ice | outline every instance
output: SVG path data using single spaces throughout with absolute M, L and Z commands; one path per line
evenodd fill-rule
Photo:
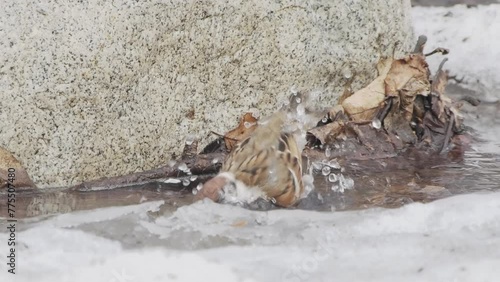
M 116 275 L 130 277 L 130 281 L 489 281 L 500 274 L 500 192 L 456 196 L 426 204 L 414 203 L 398 209 L 378 209 L 344 212 L 320 212 L 297 210 L 250 211 L 236 206 L 216 204 L 207 200 L 178 208 L 175 212 L 152 218 L 147 215 L 147 209 L 157 210 L 159 202 L 123 207 L 108 208 L 56 216 L 39 222 L 17 223 L 23 226 L 17 235 L 22 241 L 17 254 L 22 264 L 16 275 L 17 281 L 32 281 L 34 276 L 39 281 L 117 281 Z M 5 270 L 0 275 L 1 281 L 12 281 Z M 6 242 L 7 235 L 2 228 L 0 241 Z M 0 248 L 0 257 L 6 257 L 6 248 Z

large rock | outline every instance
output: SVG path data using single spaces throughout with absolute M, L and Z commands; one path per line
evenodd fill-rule
M 35 183 L 41 187 L 69 185 L 87 180 L 139 171 L 161 166 L 181 151 L 185 136 L 190 133 L 205 140 L 209 139 L 211 130 L 222 133 L 235 125 L 241 114 L 256 107 L 264 114 L 274 111 L 295 84 L 300 89 L 319 90 L 318 104 L 331 105 L 342 90 L 343 77 L 355 73 L 355 89 L 367 83 L 376 76 L 376 63 L 380 57 L 392 55 L 395 43 L 399 41 L 398 50 L 411 47 L 412 40 L 409 13 L 410 1 L 336 1 L 320 0 L 306 1 L 226 1 L 222 0 L 200 1 L 188 0 L 158 1 L 105 1 L 101 0 L 69 1 L 2 0 L 0 4 L 0 109 L 0 144 L 18 156 L 26 166 Z

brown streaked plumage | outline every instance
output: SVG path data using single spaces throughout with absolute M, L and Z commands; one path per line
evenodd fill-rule
M 274 115 L 265 123 L 259 125 L 251 136 L 236 145 L 225 161 L 219 175 L 206 182 L 198 194 L 200 198 L 207 197 L 215 201 L 220 201 L 223 195 L 222 189 L 226 184 L 237 181 L 241 182 L 249 188 L 258 188 L 266 196 L 273 199 L 276 204 L 283 207 L 293 206 L 303 193 L 301 153 L 292 134 L 282 132 L 282 126 L 286 115 L 280 112 Z

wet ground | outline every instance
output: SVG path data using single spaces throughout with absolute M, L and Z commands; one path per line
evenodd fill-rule
M 411 150 L 398 157 L 385 159 L 345 162 L 340 161 L 341 169 L 332 171 L 336 176 L 324 175 L 321 170 L 315 171 L 314 176 L 315 189 L 299 205 L 299 209 L 326 211 L 366 209 L 372 207 L 394 208 L 413 202 L 428 202 L 453 195 L 483 191 L 500 190 L 500 103 L 490 100 L 476 108 L 467 106 L 463 110 L 472 143 L 454 147 L 445 154 L 428 153 Z M 182 184 L 172 185 L 161 183 L 145 183 L 116 189 L 84 192 L 61 189 L 46 189 L 20 192 L 17 196 L 17 217 L 31 217 L 41 215 L 65 213 L 76 210 L 87 210 L 104 207 L 129 205 L 158 200 L 165 200 L 162 210 L 175 211 L 178 207 L 193 203 L 192 189 L 198 182 L 194 182 L 186 188 Z M 457 98 L 464 94 L 481 95 L 453 85 L 448 88 L 448 93 Z M 348 185 L 344 184 L 350 179 L 354 181 Z M 270 205 L 263 205 L 266 210 Z

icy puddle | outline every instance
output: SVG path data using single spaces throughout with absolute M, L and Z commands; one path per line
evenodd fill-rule
M 476 108 L 470 107 L 464 108 L 465 124 L 475 130 L 468 130 L 474 140 L 468 145 L 452 148 L 449 152 L 441 154 L 410 150 L 398 157 L 374 160 L 358 161 L 341 161 L 326 173 L 319 168 L 314 173 L 314 190 L 298 204 L 298 209 L 324 211 L 338 211 L 364 209 L 373 207 L 396 208 L 414 202 L 428 202 L 458 194 L 500 190 L 500 103 L 486 103 Z M 180 184 L 174 186 L 162 183 L 150 183 L 114 189 L 83 192 L 60 189 L 44 189 L 19 192 L 17 196 L 18 207 L 16 214 L 18 218 L 64 213 L 80 210 L 88 210 L 105 207 L 131 205 L 150 201 L 165 200 L 162 210 L 174 211 L 177 207 L 193 204 L 192 188 L 196 186 L 195 182 L 186 188 Z M 456 97 L 465 94 L 465 90 L 455 87 L 451 87 Z M 270 203 L 263 208 L 272 208 Z M 0 193 L 0 199 L 6 196 Z M 197 181 L 204 179 L 200 177 Z

